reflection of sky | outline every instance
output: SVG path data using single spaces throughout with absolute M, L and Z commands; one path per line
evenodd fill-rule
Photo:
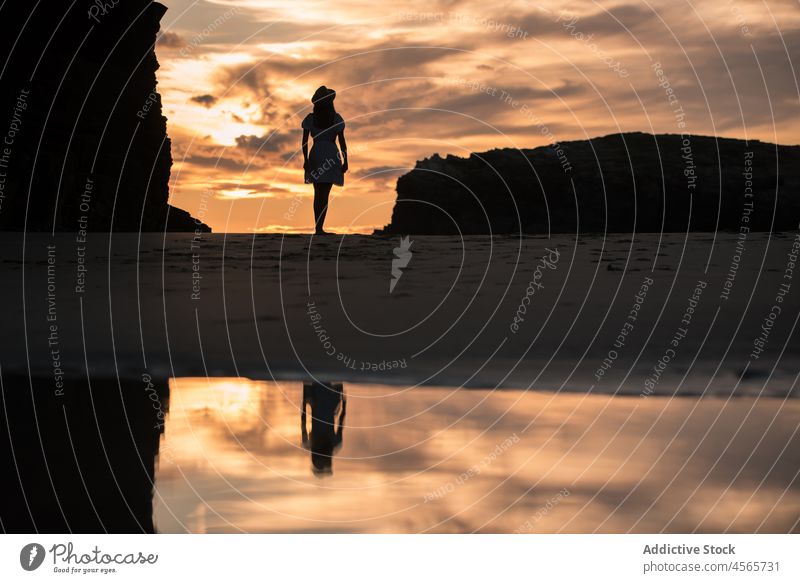
M 403 391 L 395 387 L 345 384 L 348 401 L 343 446 L 333 460 L 334 475 L 322 479 L 312 476 L 309 453 L 301 448 L 300 413 L 302 383 L 255 382 L 243 379 L 173 379 L 170 383 L 170 411 L 157 474 L 156 523 L 160 531 L 396 532 L 482 530 L 512 532 L 528 522 L 530 531 L 688 531 L 755 530 L 764 519 L 766 530 L 787 531 L 800 516 L 800 498 L 795 487 L 788 489 L 798 465 L 798 441 L 792 433 L 800 420 L 800 406 L 775 399 L 739 399 L 726 405 L 723 400 L 613 398 L 594 396 L 419 388 Z M 565 487 L 570 495 L 557 497 Z
M 794 0 L 685 3 L 624 0 L 607 9 L 590 0 L 532 2 L 518 0 L 491 5 L 479 0 L 413 0 L 396 9 L 389 4 L 352 0 L 330 3 L 317 0 L 161 0 L 170 8 L 161 23 L 165 33 L 157 48 L 160 63 L 159 82 L 173 144 L 173 202 L 197 215 L 204 188 L 215 192 L 204 218 L 216 231 L 307 230 L 312 226 L 309 186 L 303 185 L 300 160 L 290 159 L 300 145 L 299 125 L 314 89 L 323 83 L 338 90 L 337 106 L 347 121 L 352 165 L 345 189 L 339 189 L 327 221 L 334 230 L 368 231 L 389 221 L 397 175 L 433 153 L 462 155 L 498 147 L 527 147 L 624 131 L 678 132 L 674 113 L 650 66 L 660 62 L 684 110 L 688 132 L 799 143 L 798 83 L 788 58 L 800 56 L 800 13 Z M 292 199 L 299 195 L 302 204 L 292 213 Z

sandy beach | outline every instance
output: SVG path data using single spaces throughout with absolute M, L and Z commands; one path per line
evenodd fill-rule
M 5 374 L 50 375 L 56 367 L 70 380 L 85 378 L 87 369 L 102 377 L 240 376 L 268 380 L 303 379 L 316 376 L 350 381 L 480 387 L 507 387 L 633 395 L 795 395 L 800 344 L 795 329 L 800 310 L 794 264 L 800 242 L 795 234 L 753 234 L 741 246 L 735 234 L 719 234 L 500 238 L 416 237 L 411 244 L 412 256 L 391 291 L 393 253 L 401 238 L 216 235 L 90 235 L 86 243 L 76 243 L 74 235 L 3 235 L 2 292 L 7 311 L 0 346 Z

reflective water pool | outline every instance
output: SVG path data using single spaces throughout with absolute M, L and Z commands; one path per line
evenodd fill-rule
M 163 532 L 643 532 L 797 531 L 800 517 L 800 493 L 797 486 L 800 403 L 776 399 L 672 399 L 460 389 L 301 382 L 265 382 L 231 378 L 181 378 L 169 380 L 169 400 L 155 480 L 154 513 L 156 529 Z

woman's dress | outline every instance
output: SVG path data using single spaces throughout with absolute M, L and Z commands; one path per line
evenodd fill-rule
M 342 187 L 344 183 L 344 175 L 342 171 L 342 160 L 335 141 L 338 134 L 344 131 L 345 124 L 343 119 L 337 112 L 335 116 L 334 123 L 330 128 L 322 129 L 314 125 L 314 114 L 310 113 L 304 119 L 301 126 L 304 130 L 308 130 L 313 138 L 313 145 L 310 151 L 305 176 L 305 183 L 331 183 Z

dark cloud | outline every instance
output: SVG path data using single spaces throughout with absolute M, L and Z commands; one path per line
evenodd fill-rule
M 197 103 L 204 106 L 204 107 L 209 108 L 215 104 L 219 100 L 214 95 L 207 94 L 200 95 L 191 97 L 191 102 Z
M 401 174 L 407 172 L 408 168 L 393 166 L 373 166 L 371 167 L 362 168 L 352 173 L 354 176 L 360 178 L 376 179 L 385 178 L 390 175 L 397 174 Z
M 507 12 L 497 18 L 515 26 L 524 31 L 530 37 L 542 37 L 554 34 L 564 34 L 560 24 L 556 23 L 559 12 L 541 10 L 536 8 L 532 8 L 525 13 L 511 12 Z
M 516 22 L 518 27 L 533 37 L 561 36 L 572 33 L 579 33 L 607 38 L 614 35 L 635 33 L 654 22 L 658 27 L 663 27 L 656 13 L 640 4 L 624 4 L 605 10 L 595 11 L 592 4 L 591 11 L 561 10 L 549 12 L 537 9 L 533 9 L 521 17 L 512 13 L 506 13 L 509 22 Z
M 530 84 L 520 85 L 517 80 L 512 84 L 502 84 L 504 79 L 492 80 L 482 81 L 486 89 L 482 91 L 473 90 L 466 86 L 454 82 L 446 90 L 446 97 L 442 98 L 441 91 L 435 102 L 436 107 L 451 111 L 466 113 L 471 115 L 480 114 L 484 117 L 490 116 L 494 117 L 492 113 L 502 113 L 506 110 L 511 109 L 522 110 L 523 106 L 528 109 L 543 101 L 551 101 L 559 97 L 563 99 L 583 94 L 590 90 L 587 86 L 571 80 L 562 81 L 560 85 L 550 88 L 534 86 L 532 80 Z
M 753 131 L 796 119 L 795 109 L 798 99 L 798 89 L 791 71 L 800 55 L 800 30 L 783 31 L 783 39 L 776 33 L 764 33 L 753 39 L 745 39 L 734 29 L 729 28 L 713 31 L 715 44 L 709 46 L 707 35 L 695 35 L 682 39 L 680 55 L 673 59 L 667 54 L 659 60 L 681 106 L 687 114 L 687 122 L 695 133 L 727 132 L 736 136 L 752 135 Z M 662 123 L 656 126 L 656 131 L 675 131 L 674 116 L 669 114 L 671 109 L 666 102 L 665 89 L 657 85 L 656 77 L 649 68 L 637 69 L 630 78 L 650 115 L 662 112 L 667 114 L 667 126 Z M 620 86 L 604 88 L 604 95 L 617 113 L 625 111 L 627 107 L 637 107 L 625 90 Z
M 181 160 L 187 163 L 208 168 L 220 169 L 236 171 L 242 171 L 248 169 L 248 164 L 244 162 L 235 159 L 222 156 L 214 156 L 202 154 L 192 154 Z
M 287 145 L 291 144 L 298 148 L 301 139 L 299 135 L 295 135 L 272 132 L 263 136 L 249 135 L 242 135 L 236 138 L 236 147 L 246 150 L 257 152 L 283 152 Z
M 179 48 L 184 46 L 185 42 L 181 35 L 177 33 L 169 31 L 163 31 L 159 36 L 157 40 L 157 44 L 159 47 L 174 48 Z
M 335 88 L 361 84 L 382 79 L 426 74 L 426 67 L 434 63 L 464 56 L 464 48 L 404 46 L 385 42 L 357 48 L 355 52 L 336 58 L 323 56 L 301 59 L 278 55 L 258 62 L 233 65 L 220 70 L 217 77 L 218 85 L 235 93 L 237 85 L 243 87 L 258 95 L 269 97 L 276 79 L 284 78 L 297 79 L 311 78 L 318 79 Z
M 617 6 L 607 10 L 602 10 L 586 16 L 581 16 L 577 23 L 577 29 L 587 34 L 596 34 L 606 36 L 617 34 L 625 34 L 629 31 L 636 32 L 650 23 L 657 23 L 659 27 L 663 26 L 654 10 L 645 7 L 640 4 L 628 4 Z

